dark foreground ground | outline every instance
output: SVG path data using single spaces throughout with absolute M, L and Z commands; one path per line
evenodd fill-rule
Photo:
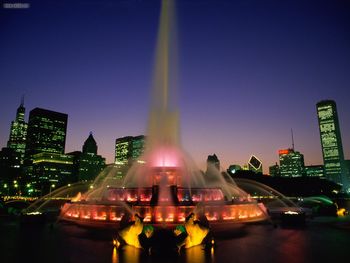
M 16 222 L 6 221 L 0 222 L 0 262 L 4 263 L 11 262 L 64 262 L 70 263 L 107 262 L 115 263 L 120 262 L 134 263 L 141 262 L 186 262 L 190 263 L 219 262 L 331 262 L 339 261 L 350 262 L 350 216 L 337 218 L 328 217 L 316 218 L 308 222 L 305 227 L 284 228 L 280 227 L 275 228 L 270 224 L 253 224 L 237 226 L 234 230 L 215 233 L 216 248 L 205 250 L 201 247 L 196 247 L 177 253 L 170 250 L 159 252 L 150 256 L 141 250 L 130 247 L 125 247 L 118 251 L 112 245 L 113 230 L 91 230 L 61 223 L 52 225 L 48 224 L 37 227 L 22 227 Z

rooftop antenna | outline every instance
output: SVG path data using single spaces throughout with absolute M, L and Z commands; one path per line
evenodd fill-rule
M 292 142 L 292 146 L 293 152 L 295 147 L 294 146 L 294 141 L 293 130 L 291 127 L 291 132 Z
M 24 93 L 21 97 L 21 106 L 24 106 Z

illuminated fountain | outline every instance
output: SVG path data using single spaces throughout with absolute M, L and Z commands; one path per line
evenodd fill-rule
M 206 173 L 201 172 L 195 165 L 181 147 L 179 141 L 179 131 L 178 113 L 174 99 L 175 95 L 169 94 L 175 90 L 175 66 L 174 60 L 175 40 L 174 27 L 173 1 L 163 0 L 160 21 L 154 83 L 153 97 L 149 120 L 147 141 L 144 154 L 140 158 L 130 169 L 123 180 L 118 180 L 116 176 L 119 169 L 113 166 L 107 168 L 96 179 L 91 189 L 74 200 L 65 204 L 61 210 L 61 219 L 75 222 L 79 224 L 97 226 L 118 226 L 130 215 L 137 214 L 144 218 L 143 223 L 167 227 L 183 224 L 187 216 L 192 213 L 199 217 L 204 216 L 209 221 L 211 228 L 220 227 L 228 228 L 231 223 L 263 220 L 267 219 L 265 207 L 252 199 L 232 181 L 226 180 L 215 167 L 210 167 Z

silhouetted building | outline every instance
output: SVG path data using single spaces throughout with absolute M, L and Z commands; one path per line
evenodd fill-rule
M 212 166 L 216 168 L 216 169 L 220 171 L 220 162 L 217 156 L 215 155 L 217 154 L 212 154 L 214 155 L 208 155 L 207 160 L 207 167 Z M 208 171 L 208 168 L 207 169 Z
M 325 175 L 324 170 L 324 166 L 322 165 L 311 165 L 309 166 L 305 166 L 305 175 L 308 177 L 324 177 Z
M 17 153 L 19 158 L 20 164 L 24 164 L 23 163 L 25 152 L 26 143 L 27 129 L 28 126 L 24 119 L 25 115 L 25 112 L 24 101 L 22 97 L 21 103 L 17 110 L 15 120 L 11 122 L 11 127 L 10 132 L 9 139 L 7 143 L 7 147 L 12 149 Z
M 52 153 L 63 154 L 65 149 L 66 134 L 67 126 L 68 115 L 66 114 L 39 108 L 35 108 L 30 112 L 28 126 L 27 138 L 25 154 L 25 160 L 31 160 L 33 155 L 44 152 L 47 153 Z
M 280 169 L 279 165 L 277 163 L 274 165 L 269 167 L 269 172 L 270 176 L 277 177 L 281 176 Z
M 91 132 L 89 136 L 86 140 L 82 148 L 82 152 L 78 151 L 73 152 L 68 154 L 74 156 L 74 162 L 73 160 L 74 165 L 73 172 L 75 180 L 84 181 L 94 180 L 99 173 L 105 168 L 105 158 L 97 154 L 97 148 L 98 150 L 97 144 Z
M 325 175 L 327 179 L 331 180 L 337 183 L 343 184 L 343 185 L 347 183 L 347 176 L 344 161 L 344 156 L 339 123 L 337 109 L 335 101 L 331 100 L 325 100 L 317 103 L 317 111 L 319 127 L 322 150 L 323 155 Z
M 257 173 L 261 173 L 263 172 L 262 163 L 256 156 L 252 155 L 249 160 L 248 162 L 248 166 L 249 170 L 254 172 Z
M 304 167 L 305 169 L 304 160 L 304 156 L 298 152 L 293 150 L 295 149 L 286 149 L 284 150 L 279 150 L 280 171 L 281 177 L 299 177 L 304 175 Z
M 115 164 L 125 165 L 128 164 L 130 165 L 133 161 L 137 160 L 142 154 L 144 150 L 145 141 L 145 137 L 144 135 L 140 135 L 135 137 L 131 136 L 124 137 L 116 139 L 115 146 Z
M 240 171 L 231 177 L 235 180 L 237 178 L 242 178 L 256 181 L 268 186 L 276 190 L 284 195 L 291 197 L 303 197 L 321 195 L 334 196 L 334 193 L 340 191 L 341 187 L 340 185 L 332 181 L 330 181 L 324 178 L 316 177 L 282 177 L 268 176 L 260 174 L 255 174 L 250 171 Z M 255 188 L 248 187 L 244 183 L 244 181 L 242 185 L 239 180 L 236 180 L 237 186 L 254 196 Z

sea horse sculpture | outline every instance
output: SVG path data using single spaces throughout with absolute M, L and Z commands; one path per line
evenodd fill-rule
M 142 233 L 144 225 L 143 222 L 143 218 L 142 218 L 137 214 L 135 214 L 135 221 L 118 231 L 118 239 L 121 244 L 124 243 L 128 245 L 133 246 L 138 248 L 142 248 L 142 247 L 139 240 L 139 235 Z
M 178 240 L 177 245 L 179 248 L 183 247 L 188 248 L 202 244 L 209 233 L 209 228 L 205 226 L 199 221 L 195 220 L 195 215 L 196 214 L 192 213 L 186 218 L 184 226 L 179 227 L 179 226 L 174 230 L 174 234 L 177 236 Z

